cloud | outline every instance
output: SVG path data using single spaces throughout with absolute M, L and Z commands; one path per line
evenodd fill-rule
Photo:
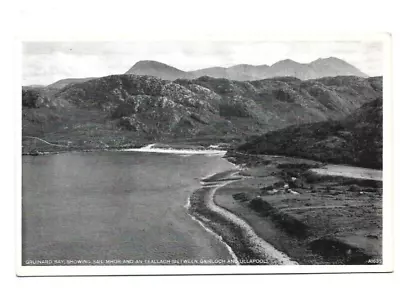
M 257 65 L 264 64 L 270 65 L 282 59 L 291 59 L 298 62 L 307 63 L 319 58 L 335 56 L 352 64 L 369 75 L 381 75 L 383 63 L 383 49 L 381 43 L 373 42 L 300 42 L 234 42 L 162 41 L 160 42 L 42 42 L 32 42 L 24 43 L 23 50 L 23 84 L 49 84 L 63 78 L 82 77 L 93 77 L 124 73 L 136 62 L 142 60 L 156 60 L 184 70 L 192 70 L 215 66 L 228 66 L 245 63 Z
M 22 60 L 23 66 L 23 80 L 24 84 L 49 84 L 63 78 L 79 77 L 102 76 L 110 74 L 110 68 L 108 67 L 104 58 L 94 55 L 80 55 L 68 54 L 60 52 L 52 52 L 54 53 L 46 54 L 24 55 Z

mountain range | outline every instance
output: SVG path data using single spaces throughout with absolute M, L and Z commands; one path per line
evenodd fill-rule
M 346 76 L 350 75 L 354 76 L 367 77 L 367 75 L 352 65 L 340 59 L 332 57 L 322 59 L 321 58 L 309 63 L 299 63 L 289 59 L 284 60 L 277 62 L 270 66 L 266 65 L 260 65 L 258 66 L 246 64 L 242 64 L 229 67 L 213 67 L 186 72 L 166 64 L 154 61 L 139 61 L 126 72 L 126 74 L 147 75 L 153 76 L 168 80 L 183 79 L 194 79 L 203 76 L 207 76 L 217 78 L 223 78 L 241 81 L 247 81 L 265 79 L 275 77 L 289 76 L 298 78 L 302 80 L 333 76 Z
M 149 60 L 143 60 L 134 64 L 125 74 L 144 75 L 157 77 L 165 80 L 188 79 L 194 79 L 205 76 L 241 81 L 250 81 L 278 77 L 289 76 L 304 80 L 335 76 L 350 76 L 369 77 L 352 65 L 340 59 L 333 57 L 328 58 L 321 58 L 309 63 L 299 63 L 289 59 L 284 60 L 277 62 L 272 65 L 257 65 L 241 64 L 228 67 L 212 67 L 191 71 L 184 71 L 160 62 Z M 67 85 L 74 84 L 97 78 L 95 77 L 87 78 L 69 78 L 56 81 L 46 87 L 53 89 L 61 89 Z M 28 87 L 34 88 L 43 87 L 43 86 L 33 85 Z

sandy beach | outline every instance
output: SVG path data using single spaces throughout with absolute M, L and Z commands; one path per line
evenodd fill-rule
M 297 264 L 286 255 L 277 250 L 263 239 L 257 236 L 251 226 L 242 219 L 225 209 L 215 204 L 214 199 L 215 192 L 220 188 L 242 178 L 238 174 L 239 170 L 230 170 L 207 177 L 202 180 L 203 187 L 197 190 L 191 197 L 190 201 L 189 212 L 218 234 L 225 243 L 230 246 L 237 258 L 239 264 L 257 264 L 280 265 L 293 265 Z

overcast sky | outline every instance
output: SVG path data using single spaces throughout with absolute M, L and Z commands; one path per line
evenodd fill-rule
M 95 77 L 113 74 L 123 74 L 139 60 L 153 60 L 165 63 L 185 71 L 214 66 L 230 66 L 238 64 L 246 64 L 259 65 L 264 64 L 271 65 L 279 60 L 290 59 L 302 63 L 307 63 L 319 58 L 334 57 L 340 58 L 355 66 L 365 73 L 371 76 L 382 75 L 383 67 L 383 45 L 378 42 L 272 42 L 176 42 L 140 42 L 135 43 L 111 42 L 75 42 L 71 43 L 63 42 L 54 43 L 48 42 L 32 42 L 23 44 L 22 72 L 23 76 L 22 81 L 23 85 L 36 84 L 46 85 L 64 78 Z

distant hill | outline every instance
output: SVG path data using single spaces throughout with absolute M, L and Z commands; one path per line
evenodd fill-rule
M 153 76 L 158 77 L 165 80 L 173 80 L 181 78 L 192 78 L 193 76 L 186 72 L 178 69 L 174 67 L 155 61 L 145 60 L 138 62 L 127 71 L 126 74 L 143 75 Z
M 23 135 L 40 137 L 61 144 L 71 143 L 76 146 L 89 148 L 108 146 L 119 147 L 145 141 L 208 139 L 212 141 L 228 141 L 233 138 L 241 139 L 245 137 L 294 125 L 342 118 L 366 103 L 382 96 L 381 78 L 364 78 L 351 76 L 327 77 L 322 79 L 302 81 L 292 77 L 286 77 L 244 82 L 206 77 L 191 80 L 181 79 L 170 81 L 148 76 L 126 75 L 113 75 L 73 84 L 58 90 L 23 90 Z
M 318 77 L 329 76 L 335 76 L 339 75 L 346 76 L 351 75 L 363 77 L 368 77 L 367 75 L 352 65 L 338 58 L 331 57 L 329 58 L 320 58 L 308 64 L 316 73 Z
M 91 77 L 87 78 L 69 78 L 60 80 L 49 85 L 46 87 L 53 89 L 61 89 L 68 85 L 84 82 L 89 80 L 94 79 L 94 77 Z
M 324 77 L 341 76 L 351 76 L 368 77 L 368 76 L 352 65 L 338 58 L 331 57 L 323 59 L 321 58 L 310 63 L 302 64 L 289 59 L 284 60 L 276 63 L 269 67 L 268 71 L 265 77 L 286 76 L 293 76 L 303 80 L 311 79 L 315 79 Z
M 266 77 L 285 76 L 292 76 L 303 80 L 308 79 L 313 79 L 321 77 L 325 77 L 327 75 L 317 75 L 313 68 L 309 64 L 305 64 L 299 63 L 289 59 L 285 59 L 277 62 L 270 66 L 265 75 Z
M 195 79 L 204 76 L 242 81 L 248 81 L 279 77 L 289 76 L 298 78 L 302 80 L 312 79 L 316 79 L 324 77 L 343 76 L 348 76 L 369 77 L 352 65 L 338 58 L 330 57 L 331 58 L 319 59 L 309 63 L 299 63 L 289 59 L 280 61 L 270 66 L 266 65 L 256 65 L 241 64 L 229 67 L 212 67 L 186 72 L 162 63 L 154 61 L 139 61 L 130 69 L 125 74 L 147 75 L 158 77 L 165 80 L 186 79 Z
M 344 119 L 327 121 L 296 126 L 291 126 L 287 128 L 266 133 L 265 135 L 259 136 L 238 147 L 238 151 L 254 154 L 267 154 L 293 156 L 301 157 L 334 163 L 353 165 L 378 169 L 382 169 L 382 124 L 383 120 L 382 111 L 382 96 L 365 104 Z
M 44 85 L 25 85 L 27 86 L 22 86 L 23 89 L 34 89 L 43 88 L 46 86 Z

